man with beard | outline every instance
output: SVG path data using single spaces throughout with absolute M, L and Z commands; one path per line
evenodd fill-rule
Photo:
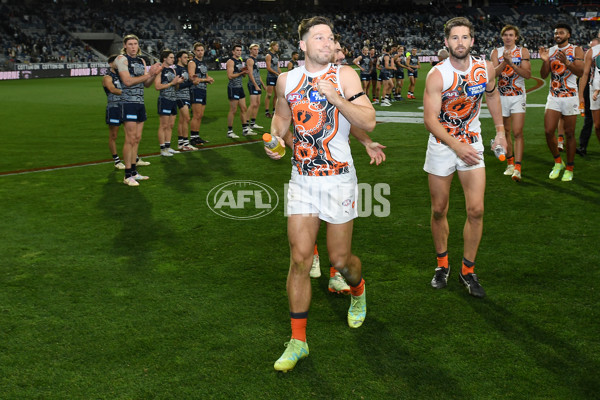
M 574 135 L 577 116 L 579 112 L 577 77 L 581 77 L 583 73 L 583 52 L 581 48 L 568 42 L 571 35 L 571 28 L 568 24 L 560 23 L 554 27 L 554 36 L 556 45 L 550 48 L 540 47 L 539 54 L 543 62 L 540 72 L 541 79 L 546 79 L 551 72 L 551 82 L 545 110 L 544 125 L 547 145 L 554 159 L 554 166 L 549 175 L 549 179 L 557 179 L 562 171 L 565 171 L 560 181 L 572 181 L 573 177 L 574 159 L 576 151 L 575 135 Z M 566 138 L 567 161 L 566 168 L 564 162 L 561 158 L 555 133 L 561 116 L 564 123 L 564 131 Z
M 457 17 L 448 21 L 445 26 L 445 44 L 450 53 L 450 57 L 433 67 L 427 76 L 424 97 L 424 123 L 430 133 L 424 169 L 428 174 L 431 203 L 431 228 L 437 259 L 437 267 L 430 285 L 437 289 L 446 288 L 450 269 L 448 261 L 448 243 L 449 229 L 447 216 L 451 183 L 456 170 L 463 189 L 466 204 L 467 218 L 463 232 L 464 250 L 459 280 L 473 297 L 483 298 L 486 294 L 474 272 L 475 260 L 482 234 L 485 184 L 485 165 L 483 159 L 483 146 L 479 116 L 483 96 L 486 92 L 486 101 L 496 127 L 495 145 L 506 146 L 499 96 L 495 83 L 495 72 L 491 62 L 469 55 L 474 42 L 473 26 L 469 20 L 463 17 Z
M 314 17 L 302 21 L 299 27 L 300 47 L 305 53 L 305 65 L 282 74 L 277 81 L 276 90 L 277 97 L 276 110 L 271 126 L 271 132 L 280 142 L 294 149 L 292 174 L 289 187 L 287 208 L 290 251 L 290 265 L 287 282 L 292 335 L 283 354 L 273 365 L 276 370 L 286 372 L 294 368 L 298 360 L 307 357 L 309 352 L 306 340 L 306 327 L 311 298 L 311 286 L 309 272 L 312 262 L 314 245 L 321 221 L 327 222 L 327 243 L 330 262 L 344 277 L 351 287 L 351 304 L 347 314 L 348 325 L 352 328 L 359 328 L 366 318 L 366 297 L 361 262 L 351 251 L 353 220 L 356 216 L 357 184 L 349 143 L 350 125 L 369 131 L 375 128 L 375 112 L 361 88 L 360 78 L 351 67 L 330 64 L 334 50 L 334 39 L 331 22 L 325 17 Z M 371 141 L 367 146 L 367 153 L 377 156 L 382 146 Z M 266 150 L 272 159 L 281 159 L 280 154 Z M 287 133 L 292 120 L 294 125 L 293 136 Z

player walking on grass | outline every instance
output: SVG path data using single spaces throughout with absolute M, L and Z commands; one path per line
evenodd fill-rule
M 238 107 L 240 111 L 240 117 L 244 136 L 256 135 L 256 133 L 249 128 L 246 114 L 247 110 L 245 100 L 245 94 L 243 89 L 242 80 L 243 76 L 248 74 L 248 70 L 241 59 L 241 45 L 235 44 L 232 50 L 232 57 L 226 63 L 226 69 L 229 82 L 227 89 L 230 107 L 227 119 L 228 127 L 227 138 L 240 138 L 233 132 L 233 120 Z
M 576 118 L 579 113 L 579 100 L 577 82 L 577 78 L 583 74 L 583 52 L 581 48 L 569 43 L 572 31 L 569 25 L 562 23 L 556 25 L 554 31 L 554 38 L 557 45 L 550 48 L 540 47 L 539 51 L 540 57 L 543 61 L 540 72 L 541 79 L 545 79 L 551 73 L 551 82 L 545 110 L 544 125 L 547 145 L 554 159 L 554 166 L 549 175 L 549 179 L 557 179 L 562 171 L 565 171 L 560 181 L 572 181 L 573 177 L 574 160 L 576 152 L 575 133 Z M 566 144 L 567 162 L 566 167 L 560 155 L 555 134 L 561 115 L 564 121 L 564 131 L 566 138 Z
M 192 117 L 190 125 L 190 143 L 195 146 L 209 142 L 199 137 L 199 132 L 207 101 L 207 85 L 214 83 L 214 79 L 207 74 L 208 68 L 203 59 L 205 50 L 203 43 L 195 42 L 193 50 L 194 54 L 194 58 L 188 62 L 188 73 L 193 84 L 191 91 Z
M 125 167 L 125 174 L 124 183 L 130 186 L 139 186 L 138 180 L 147 180 L 149 178 L 138 173 L 136 167 L 137 153 L 143 130 L 144 122 L 147 118 L 144 102 L 144 87 L 150 87 L 153 83 L 155 78 L 160 72 L 163 66 L 159 63 L 154 63 L 147 72 L 145 61 L 139 57 L 141 53 L 137 36 L 131 34 L 124 37 L 122 54 L 117 57 L 115 61 L 121 82 L 124 86 L 122 90 L 122 114 L 124 122 L 125 138 L 123 149 L 123 156 Z
M 524 143 L 523 135 L 526 107 L 526 95 L 525 80 L 531 77 L 530 55 L 528 49 L 516 45 L 520 37 L 518 27 L 507 25 L 500 30 L 504 46 L 493 50 L 491 54 L 491 59 L 495 69 L 495 73 L 498 77 L 498 87 L 502 108 L 502 114 L 507 143 L 506 153 L 507 167 L 503 175 L 510 175 L 515 182 L 521 181 L 521 167 Z M 511 137 L 511 124 L 514 135 L 514 153 Z
M 483 223 L 485 180 L 485 165 L 483 159 L 483 145 L 479 117 L 484 91 L 489 110 L 496 126 L 495 144 L 506 145 L 499 95 L 496 89 L 494 69 L 492 63 L 470 55 L 470 51 L 474 43 L 473 26 L 469 20 L 463 17 L 457 17 L 448 21 L 445 26 L 445 44 L 450 53 L 450 57 L 433 67 L 427 76 L 424 97 L 424 122 L 430 133 L 424 169 L 428 174 L 431 203 L 431 229 L 437 257 L 437 267 L 431 283 L 432 287 L 439 289 L 446 287 L 450 269 L 448 261 L 448 243 L 449 230 L 447 215 L 451 183 L 456 170 L 462 186 L 466 203 L 467 219 L 463 230 L 464 250 L 459 281 L 464 284 L 471 295 L 482 298 L 486 295 L 474 272 L 475 260 L 482 234 Z
M 166 49 L 161 52 L 160 57 L 163 67 L 160 75 L 157 75 L 154 82 L 156 90 L 160 91 L 157 101 L 157 109 L 159 117 L 158 139 L 160 147 L 161 156 L 165 156 L 170 157 L 180 152 L 171 148 L 171 142 L 172 132 L 177 114 L 178 109 L 177 105 L 176 86 L 183 82 L 183 77 L 176 75 L 176 71 L 173 67 L 175 60 L 174 53 L 170 50 Z
M 108 62 L 110 68 L 106 75 L 104 75 L 102 83 L 105 92 L 107 96 L 106 123 L 109 127 L 109 149 L 111 152 L 113 159 L 115 168 L 120 169 L 125 169 L 125 165 L 121 161 L 117 153 L 116 142 L 119 128 L 122 123 L 121 102 L 122 85 L 118 75 L 114 67 L 114 62 L 117 56 L 118 55 L 112 55 L 108 57 Z
M 288 234 L 291 255 L 287 283 L 292 335 L 283 354 L 274 364 L 274 369 L 285 372 L 294 368 L 298 360 L 308 356 L 309 350 L 306 341 L 306 326 L 311 297 L 311 286 L 309 272 L 312 263 L 314 246 L 321 220 L 327 222 L 327 243 L 330 262 L 345 278 L 351 287 L 352 295 L 347 320 L 350 327 L 356 328 L 362 325 L 366 316 L 366 298 L 360 260 L 351 251 L 353 220 L 356 216 L 357 183 L 348 140 L 351 124 L 361 129 L 372 131 L 375 125 L 375 111 L 361 89 L 360 80 L 352 68 L 330 64 L 334 48 L 334 39 L 331 22 L 323 16 L 302 20 L 299 27 L 300 47 L 305 53 L 305 65 L 281 75 L 276 85 L 277 105 L 270 132 L 293 149 L 293 168 L 287 196 Z M 366 141 L 368 154 L 378 155 L 382 146 L 377 143 Z M 280 154 L 266 150 L 271 158 L 280 159 Z M 287 134 L 292 120 L 294 124 L 293 138 Z

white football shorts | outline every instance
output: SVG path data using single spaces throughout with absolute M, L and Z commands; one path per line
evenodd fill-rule
M 564 116 L 570 116 L 579 114 L 579 101 L 577 96 L 567 97 L 555 97 L 549 94 L 547 100 L 545 108 L 547 110 L 554 110 L 560 112 Z
M 286 192 L 286 216 L 299 214 L 306 215 L 317 215 L 322 220 L 334 224 L 341 224 L 350 221 L 358 216 L 357 206 L 358 190 L 357 178 L 354 169 L 349 173 L 330 176 L 309 176 L 301 175 L 294 169 Z
M 511 96 L 500 96 L 501 103 L 502 109 L 502 117 L 509 117 L 513 114 L 518 113 L 526 113 L 526 96 L 524 93 L 523 95 Z
M 470 145 L 476 149 L 480 155 L 480 162 L 475 165 L 468 165 L 456 155 L 456 153 L 448 146 L 442 143 L 438 143 L 434 136 L 430 133 L 427 149 L 425 163 L 423 169 L 428 173 L 439 176 L 448 176 L 454 173 L 456 170 L 461 171 L 466 171 L 475 169 L 485 167 L 484 158 L 484 147 L 481 140 Z M 481 134 L 479 138 L 481 139 Z

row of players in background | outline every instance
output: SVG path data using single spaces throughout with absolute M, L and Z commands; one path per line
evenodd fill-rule
M 364 47 L 361 54 L 352 61 L 360 70 L 360 78 L 362 82 L 363 91 L 368 94 L 370 88 L 372 92 L 372 100 L 373 104 L 378 104 L 381 96 L 381 106 L 391 106 L 391 101 L 402 100 L 402 90 L 405 77 L 404 70 L 408 70 L 409 84 L 407 96 L 408 99 L 415 99 L 414 92 L 418 71 L 421 67 L 417 54 L 417 49 L 413 47 L 410 52 L 405 52 L 404 46 L 392 45 L 384 45 L 382 49 L 382 54 L 377 57 L 375 47 L 370 48 Z
M 184 151 L 197 150 L 197 146 L 208 142 L 199 136 L 199 132 L 206 104 L 207 92 L 207 85 L 213 83 L 214 79 L 208 75 L 208 69 L 204 60 L 204 46 L 200 43 L 194 43 L 193 56 L 184 50 L 175 54 L 170 50 L 162 50 L 159 62 L 146 71 L 146 62 L 140 57 L 139 40 L 135 35 L 128 35 L 123 39 L 124 47 L 120 56 L 109 56 L 110 71 L 103 79 L 103 86 L 107 96 L 106 122 L 109 126 L 109 146 L 116 168 L 126 170 L 124 182 L 130 186 L 139 186 L 138 181 L 149 178 L 138 173 L 136 167 L 140 165 L 150 165 L 147 161 L 131 160 L 131 153 L 136 155 L 146 117 L 143 88 L 153 85 L 160 91 L 157 107 L 159 118 L 158 138 L 161 154 L 168 157 L 179 152 L 171 148 L 171 136 L 177 115 L 180 115 L 178 126 L 178 149 Z M 237 54 L 241 48 L 236 45 L 233 50 L 233 58 L 228 61 L 228 76 L 230 80 L 228 91 L 231 105 L 228 119 L 231 125 L 236 107 L 242 109 L 242 127 L 245 135 L 255 135 L 251 128 L 263 128 L 255 124 L 255 120 L 260 100 L 261 88 L 265 86 L 261 79 L 256 60 L 258 53 L 258 45 L 252 45 L 247 63 L 253 71 L 248 86 L 251 97 L 251 106 L 250 110 L 251 124 L 249 128 L 246 119 L 243 89 L 241 99 L 232 89 L 240 82 L 231 70 L 241 54 Z M 123 161 L 119 158 L 116 148 L 116 139 L 121 123 L 125 129 L 125 142 L 123 150 Z M 233 138 L 237 137 L 230 128 L 227 135 Z M 187 128 L 192 128 L 189 136 Z M 190 107 L 193 113 L 190 119 Z

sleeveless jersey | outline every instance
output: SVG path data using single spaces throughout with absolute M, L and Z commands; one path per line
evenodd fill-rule
M 174 69 L 169 67 L 164 67 L 161 72 L 161 84 L 167 84 L 173 81 L 176 75 Z M 171 86 L 160 90 L 159 97 L 174 101 L 177 99 L 174 86 Z
M 353 162 L 350 150 L 349 141 L 350 123 L 339 111 L 336 107 L 329 103 L 325 97 L 320 95 L 313 85 L 322 80 L 328 80 L 333 83 L 342 97 L 344 96 L 339 81 L 339 72 L 340 66 L 330 63 L 325 69 L 315 73 L 309 73 L 304 66 L 300 67 L 288 72 L 285 91 L 285 95 L 292 114 L 294 133 L 293 141 L 294 147 L 292 163 L 300 175 L 315 176 L 329 176 L 343 174 L 353 171 Z
M 257 84 L 257 85 L 261 86 L 261 82 L 260 69 L 258 65 L 257 60 L 255 57 L 250 56 L 249 58 L 251 58 L 254 62 L 253 66 L 252 75 L 254 78 Z
M 206 63 L 202 60 L 198 60 L 195 56 L 192 60 L 195 64 L 195 74 L 196 74 L 198 78 L 203 79 L 207 78 L 207 73 L 208 69 Z M 201 82 L 194 86 L 193 85 L 194 88 L 201 89 L 206 89 L 207 87 L 207 83 L 205 82 Z
M 558 46 L 554 46 L 549 49 L 551 78 L 550 95 L 554 97 L 571 97 L 578 96 L 577 76 L 570 71 L 565 65 L 557 59 L 556 55 L 559 50 Z M 576 45 L 570 44 L 560 50 L 566 54 L 567 58 L 570 62 L 573 62 Z
M 178 87 L 176 90 L 176 96 L 177 100 L 185 100 L 190 101 L 190 87 L 192 84 L 189 78 L 189 74 L 187 68 L 179 65 L 175 65 L 175 71 L 176 75 L 184 77 L 184 81 L 178 85 Z
M 299 64 L 298 65 L 298 61 L 296 61 L 292 59 L 292 60 L 289 61 L 292 63 L 292 68 L 290 70 L 297 68 L 298 68 Z
M 239 76 L 237 77 L 229 80 L 228 87 L 231 88 L 242 88 L 242 82 L 243 76 Z M 233 72 L 237 74 L 238 73 L 240 73 L 245 64 L 239 59 L 232 58 L 229 60 L 233 60 L 234 64 Z
M 598 68 L 596 66 L 596 59 L 600 54 L 600 44 L 595 46 L 591 47 L 592 53 L 592 62 L 588 80 L 590 87 L 593 85 L 594 78 L 595 72 Z
M 413 54 L 411 53 L 409 61 L 409 65 L 411 68 L 414 67 L 418 66 L 418 62 L 419 63 L 417 54 Z
M 397 61 L 398 59 L 399 64 L 406 65 L 406 54 L 401 54 L 403 53 L 399 54 Z M 400 71 L 403 71 L 405 68 L 401 66 L 397 65 L 397 69 Z
M 269 51 L 269 52 L 266 54 L 271 55 L 271 63 L 270 65 L 272 70 L 277 71 L 278 71 L 279 59 L 277 55 L 276 54 Z M 267 77 L 273 77 L 275 78 L 279 75 L 274 74 L 267 70 Z
M 525 79 L 516 72 L 513 68 L 508 65 L 507 64 L 501 73 L 498 80 L 498 89 L 501 96 L 515 96 L 525 94 Z M 522 47 L 516 46 L 511 53 L 513 65 L 520 66 L 522 61 Z M 504 60 L 503 55 L 505 50 L 504 46 L 497 49 L 498 60 L 501 64 Z
M 130 103 L 144 104 L 144 83 L 139 83 L 132 86 L 123 85 L 121 97 L 123 102 Z M 129 73 L 132 77 L 136 77 L 141 76 L 145 74 L 145 68 L 142 59 L 138 57 L 131 57 L 128 55 L 124 55 L 128 62 L 128 69 Z
M 364 71 L 365 72 L 361 71 L 361 73 L 367 74 L 371 72 L 371 58 L 367 55 L 362 55 L 361 61 L 360 61 L 359 65 Z
M 452 65 L 449 58 L 433 67 L 441 73 L 443 79 L 442 98 L 442 105 L 439 117 L 439 121 L 450 135 L 462 142 L 469 143 L 480 141 L 481 126 L 479 119 L 482 98 L 488 81 L 486 62 L 482 59 L 470 55 L 470 66 L 466 72 L 456 70 Z M 439 143 L 443 143 L 431 134 L 429 135 Z
M 393 63 L 392 56 L 389 54 L 385 53 L 380 56 L 380 63 L 382 70 L 386 71 L 391 74 L 391 73 L 395 72 L 393 71 L 395 70 L 386 68 L 385 58 L 383 57 L 388 56 L 390 64 Z
M 121 100 L 121 95 L 117 95 L 112 93 L 105 87 L 103 88 L 107 96 L 107 108 L 116 107 L 120 104 Z M 118 89 L 122 89 L 121 82 L 119 76 L 115 73 L 109 70 L 106 75 L 111 77 L 113 85 Z

